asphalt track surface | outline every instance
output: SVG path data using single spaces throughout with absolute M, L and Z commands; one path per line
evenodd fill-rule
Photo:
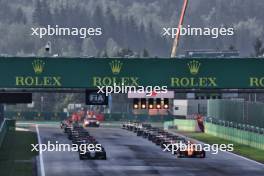
M 245 176 L 264 176 L 264 166 L 237 156 L 226 152 L 222 152 L 216 155 L 208 153 L 206 159 L 194 158 L 179 158 L 179 159 L 167 152 L 163 152 L 160 147 L 147 140 L 137 136 L 131 132 L 117 128 L 89 128 L 88 130 L 104 147 L 107 153 L 107 160 L 79 160 L 78 153 L 76 152 L 42 152 L 43 168 L 45 176 L 157 176 L 161 175 L 166 176 Z M 39 135 L 42 143 L 46 143 L 50 140 L 52 144 L 57 141 L 62 144 L 71 143 L 59 127 L 41 126 L 40 124 L 39 129 Z M 38 172 L 41 176 L 40 168 L 40 164 L 38 164 Z

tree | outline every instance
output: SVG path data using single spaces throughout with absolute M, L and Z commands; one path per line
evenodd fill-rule
M 43 14 L 41 14 L 42 16 L 42 20 L 41 25 L 45 26 L 49 25 L 53 25 L 53 20 L 49 5 L 48 5 L 46 0 L 43 0 L 41 5 Z
M 104 35 L 106 30 L 105 26 L 103 12 L 100 6 L 97 6 L 93 14 L 92 18 L 93 22 L 92 20 L 93 27 L 97 28 L 101 28 Z M 104 48 L 106 40 L 104 37 L 97 37 L 95 40 L 96 46 L 100 49 Z
M 117 43 L 111 38 L 109 38 L 106 44 L 106 52 L 107 52 L 109 57 L 115 57 L 117 55 L 119 47 Z
M 93 56 L 93 57 L 97 56 L 98 51 L 93 40 L 90 38 L 85 39 L 83 40 L 82 49 L 82 56 L 89 56 L 89 57 Z
M 125 40 L 125 36 L 124 32 L 125 32 L 124 26 L 123 17 L 120 15 L 118 19 L 116 33 L 117 38 L 115 39 L 118 43 L 120 46 L 124 46 Z
M 50 9 L 48 5 L 46 0 L 42 0 L 44 1 L 37 0 L 35 6 L 35 8 L 33 14 L 33 23 L 38 24 L 42 26 L 52 25 L 53 23 L 52 15 L 50 11 Z
M 106 23 L 106 26 L 107 30 L 105 31 L 106 35 L 106 37 L 111 37 L 115 39 L 116 39 L 116 35 L 117 23 L 115 16 L 114 16 L 110 7 L 108 7 L 106 11 L 106 15 L 105 13 L 106 19 L 105 17 L 106 21 L 105 19 Z
M 139 33 L 138 27 L 134 18 L 134 17 L 131 16 L 128 20 L 128 24 L 127 28 L 128 26 L 127 32 L 128 32 L 127 34 L 128 38 L 129 46 L 131 46 L 133 50 L 138 49 L 140 49 L 138 45 L 139 41 L 139 40 L 141 37 L 141 35 Z
M 41 14 L 43 14 L 41 6 L 41 4 L 40 0 L 36 0 L 36 2 L 32 17 L 33 19 L 33 23 L 35 24 L 39 24 L 39 23 L 41 20 Z
M 154 37 L 155 35 L 153 24 L 152 22 L 153 21 L 149 22 L 148 27 L 148 33 L 151 41 Z
M 18 22 L 19 23 L 26 24 L 27 22 L 26 16 L 25 15 L 22 9 L 19 7 L 16 12 L 15 14 L 14 21 Z
M 12 8 L 10 6 L 6 1 L 0 1 L 0 21 L 3 22 L 11 22 L 10 19 L 14 20 L 13 19 Z
M 100 54 L 100 56 L 98 57 L 104 58 L 108 58 L 108 55 L 106 50 L 103 50 Z
M 63 56 L 74 57 L 79 56 L 79 52 L 77 52 L 76 46 L 75 42 L 68 42 L 68 45 L 66 49 L 64 50 L 63 48 L 62 53 Z
M 140 49 L 143 48 L 147 47 L 146 46 L 146 34 L 145 27 L 143 23 L 142 22 L 139 28 L 139 35 L 140 35 L 139 39 L 139 43 Z
M 117 55 L 119 57 L 133 57 L 134 55 L 134 53 L 131 49 L 127 48 L 122 48 L 124 49 L 120 49 Z
M 103 12 L 100 6 L 97 6 L 94 12 L 92 19 L 93 19 L 93 23 L 94 27 L 103 27 L 104 25 L 104 21 Z
M 254 46 L 255 56 L 258 57 L 263 56 L 264 54 L 263 42 L 258 38 L 257 38 L 254 44 Z
M 152 21 L 150 21 L 148 25 L 147 32 L 148 33 L 147 40 L 147 45 L 151 52 L 156 50 L 155 45 L 157 44 L 156 39 L 155 33 Z
M 145 50 L 144 48 L 143 53 L 143 57 L 145 58 L 149 57 L 149 53 L 146 48 Z
M 231 51 L 235 51 L 236 50 L 235 46 L 231 44 L 228 49 Z

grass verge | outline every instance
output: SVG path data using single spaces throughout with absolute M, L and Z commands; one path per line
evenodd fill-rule
M 217 137 L 203 133 L 185 132 L 181 134 L 191 138 L 196 139 L 205 143 L 210 144 L 234 144 L 234 149 L 233 153 L 246 157 L 259 162 L 264 163 L 264 151 L 259 149 L 254 148 L 249 146 L 233 142 L 234 141 L 227 140 Z
M 33 175 L 33 164 L 32 159 L 39 153 L 35 152 L 31 152 L 31 144 L 36 144 L 37 142 L 37 138 L 36 133 L 28 131 L 19 131 L 9 130 L 7 133 L 5 138 L 3 144 L 0 149 L 0 175 L 7 176 L 28 176 Z

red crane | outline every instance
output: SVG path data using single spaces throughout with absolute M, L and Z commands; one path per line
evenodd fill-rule
M 174 40 L 172 49 L 171 56 L 173 58 L 175 58 L 177 53 L 177 47 L 179 43 L 179 39 L 180 35 L 178 34 L 181 32 L 179 32 L 183 24 L 186 10 L 188 5 L 188 1 L 190 0 L 184 0 L 184 2 L 181 13 L 180 20 L 178 26 L 178 31 L 176 35 L 176 38 Z

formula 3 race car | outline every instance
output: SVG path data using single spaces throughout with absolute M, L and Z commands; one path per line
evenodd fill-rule
M 83 145 L 85 146 L 89 145 L 93 145 L 95 146 L 95 149 L 91 150 L 86 150 L 85 153 L 83 149 L 79 150 L 79 158 L 80 160 L 89 159 L 97 159 L 106 160 L 107 158 L 105 148 L 100 145 L 102 147 L 96 147 L 99 144 L 96 142 L 83 141 L 82 143 L 79 143 L 79 145 Z
M 202 148 L 200 149 L 196 148 L 194 143 L 186 142 L 185 145 L 189 147 L 181 147 L 175 152 L 174 153 L 177 157 L 178 158 L 204 158 L 206 157 L 206 153 Z
M 100 122 L 95 118 L 86 118 L 85 120 L 84 118 L 83 126 L 86 127 L 99 127 L 100 126 Z

